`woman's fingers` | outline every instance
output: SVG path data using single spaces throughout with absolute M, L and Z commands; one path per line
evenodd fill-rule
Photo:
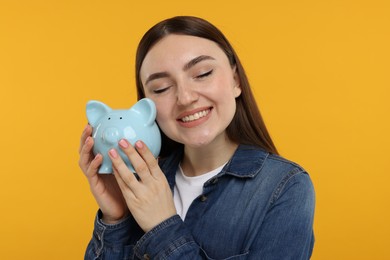
M 145 143 L 141 141 L 137 141 L 135 144 L 135 147 L 143 159 L 147 166 L 151 175 L 155 178 L 159 178 L 162 173 L 157 160 L 152 153 L 145 144 Z
M 113 168 L 113 172 L 131 213 L 142 229 L 146 232 L 164 220 L 176 214 L 176 210 L 173 202 L 172 195 L 168 182 L 163 178 L 154 178 L 160 174 L 165 177 L 159 167 L 156 159 L 144 143 L 139 141 L 133 147 L 127 140 L 121 140 L 119 144 L 122 150 L 129 159 L 139 178 L 138 180 L 134 173 L 130 171 L 117 150 L 111 149 L 108 153 L 112 162 Z
M 120 139 L 119 145 L 123 151 L 129 159 L 138 176 L 141 180 L 143 183 L 147 183 L 152 177 L 150 166 L 147 161 L 145 161 L 143 157 L 137 151 L 126 139 L 122 139 L 121 141 Z M 137 143 L 139 142 L 141 141 L 137 141 Z M 146 148 L 147 149 L 145 146 L 144 149 Z
M 92 128 L 88 123 L 85 128 L 83 132 L 82 133 L 80 141 L 79 152 L 80 154 L 81 152 L 83 147 L 86 142 L 87 138 L 91 136 L 92 132 Z
M 85 142 L 80 144 L 80 150 L 79 165 L 82 170 L 87 177 L 90 177 L 96 174 L 102 162 L 103 158 L 101 154 L 97 154 L 96 156 L 93 156 L 92 150 L 94 143 L 94 139 L 90 136 L 91 132 L 91 127 L 88 125 L 84 131 L 81 138 L 81 142 Z
M 81 147 L 79 154 L 79 165 L 81 169 L 82 169 L 84 173 L 87 171 L 89 163 L 93 158 L 93 156 L 91 152 L 94 142 L 92 138 L 88 136 L 85 140 L 83 145 Z
M 103 160 L 103 158 L 101 154 L 97 154 L 90 163 L 85 174 L 88 178 L 89 177 L 96 175 Z
M 119 187 L 122 191 L 125 191 L 129 189 L 129 188 L 128 184 L 124 181 L 122 177 L 118 171 L 114 166 L 113 169 L 113 173 L 115 177 Z M 135 196 L 133 192 L 122 192 L 123 195 L 129 199 L 131 199 L 133 201 L 135 198 Z M 132 172 L 131 174 L 133 175 Z
M 118 143 L 122 150 L 129 159 L 138 177 L 136 177 L 134 173 L 130 171 L 117 150 L 111 149 L 108 154 L 112 162 L 115 175 L 122 190 L 127 187 L 131 190 L 134 196 L 141 195 L 145 191 L 145 187 L 148 186 L 153 185 L 152 183 L 157 180 L 159 175 L 163 174 L 158 165 L 157 159 L 155 159 L 153 155 L 147 147 L 142 141 L 137 141 L 134 148 L 127 140 L 123 139 Z
M 135 192 L 140 184 L 134 174 L 129 170 L 127 166 L 122 159 L 119 154 L 115 149 L 110 149 L 112 150 L 109 150 L 108 154 L 112 162 L 113 168 L 113 169 L 122 180 L 129 188 Z
M 91 126 L 87 125 L 84 130 L 82 134 L 80 139 L 79 154 L 79 165 L 83 172 L 86 173 L 89 166 L 89 164 L 93 159 L 92 148 L 94 144 L 93 138 L 91 136 L 92 130 Z

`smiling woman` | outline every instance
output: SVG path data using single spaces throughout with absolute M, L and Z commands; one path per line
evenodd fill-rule
M 137 50 L 136 67 L 137 90 L 139 99 L 146 97 L 153 100 L 157 109 L 157 122 L 163 134 L 162 151 L 158 162 L 145 144 L 139 141 L 133 146 L 126 140 L 120 140 L 119 145 L 134 167 L 138 178 L 127 168 L 114 148 L 108 152 L 113 164 L 113 176 L 99 176 L 97 171 L 102 159 L 101 155 L 92 156 L 91 152 L 94 142 L 90 137 L 91 129 L 88 125 L 81 136 L 80 166 L 89 181 L 92 192 L 100 208 L 96 217 L 94 234 L 86 253 L 86 259 L 295 259 L 310 259 L 314 243 L 313 229 L 314 201 L 314 190 L 309 176 L 302 167 L 279 156 L 262 119 L 240 60 L 227 40 L 219 30 L 207 21 L 195 17 L 181 16 L 164 20 L 150 29 L 141 40 Z

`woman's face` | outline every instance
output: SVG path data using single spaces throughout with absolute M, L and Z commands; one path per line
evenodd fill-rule
M 225 131 L 232 120 L 236 109 L 236 103 L 235 98 L 241 94 L 238 78 L 234 68 L 230 65 L 227 56 L 217 44 L 212 41 L 198 37 L 183 35 L 168 35 L 154 45 L 144 59 L 140 72 L 140 77 L 143 84 L 146 97 L 151 99 L 155 102 L 157 110 L 157 121 L 162 131 L 170 138 L 189 147 L 199 148 L 213 143 L 222 144 L 228 140 Z

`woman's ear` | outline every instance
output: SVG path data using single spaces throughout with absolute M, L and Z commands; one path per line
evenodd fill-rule
M 234 88 L 234 93 L 236 98 L 240 96 L 241 92 L 240 80 L 239 76 L 237 72 L 237 68 L 235 64 L 234 66 L 233 69 L 233 78 L 235 83 Z
M 234 90 L 235 98 L 239 97 L 241 94 L 241 89 L 240 85 L 236 85 L 234 88 Z

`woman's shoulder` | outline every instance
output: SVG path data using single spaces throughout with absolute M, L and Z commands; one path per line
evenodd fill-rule
M 276 181 L 284 181 L 296 175 L 306 175 L 308 178 L 308 172 L 299 164 L 280 155 L 270 153 L 259 147 L 248 145 L 240 145 L 233 159 L 235 164 L 230 167 L 234 170 L 239 171 L 246 172 L 246 176 L 247 175 L 257 176 L 257 179 L 273 179 Z
M 249 164 L 257 164 L 257 170 L 253 176 L 253 181 L 252 185 L 258 189 L 262 190 L 263 194 L 270 193 L 270 203 L 273 203 L 288 190 L 288 196 L 297 196 L 309 198 L 314 198 L 314 186 L 308 173 L 301 165 L 282 156 L 266 152 L 262 148 L 252 147 L 243 147 L 244 150 L 250 151 L 251 156 L 249 156 L 250 160 L 246 162 Z M 257 163 L 261 161 L 261 165 Z
M 235 160 L 239 162 L 245 162 L 249 165 L 250 164 L 257 164 L 262 167 L 266 166 L 271 167 L 277 167 L 280 169 L 295 169 L 295 171 L 299 171 L 306 172 L 304 168 L 299 164 L 280 155 L 275 154 L 267 152 L 262 148 L 257 146 L 251 145 L 240 145 L 237 150 L 233 158 Z
M 268 163 L 272 165 L 274 164 L 276 166 L 280 166 L 287 169 L 291 170 L 297 173 L 301 172 L 302 173 L 306 173 L 307 175 L 307 172 L 304 167 L 300 165 L 300 164 L 285 157 L 281 155 L 274 154 L 270 154 L 268 157 Z

